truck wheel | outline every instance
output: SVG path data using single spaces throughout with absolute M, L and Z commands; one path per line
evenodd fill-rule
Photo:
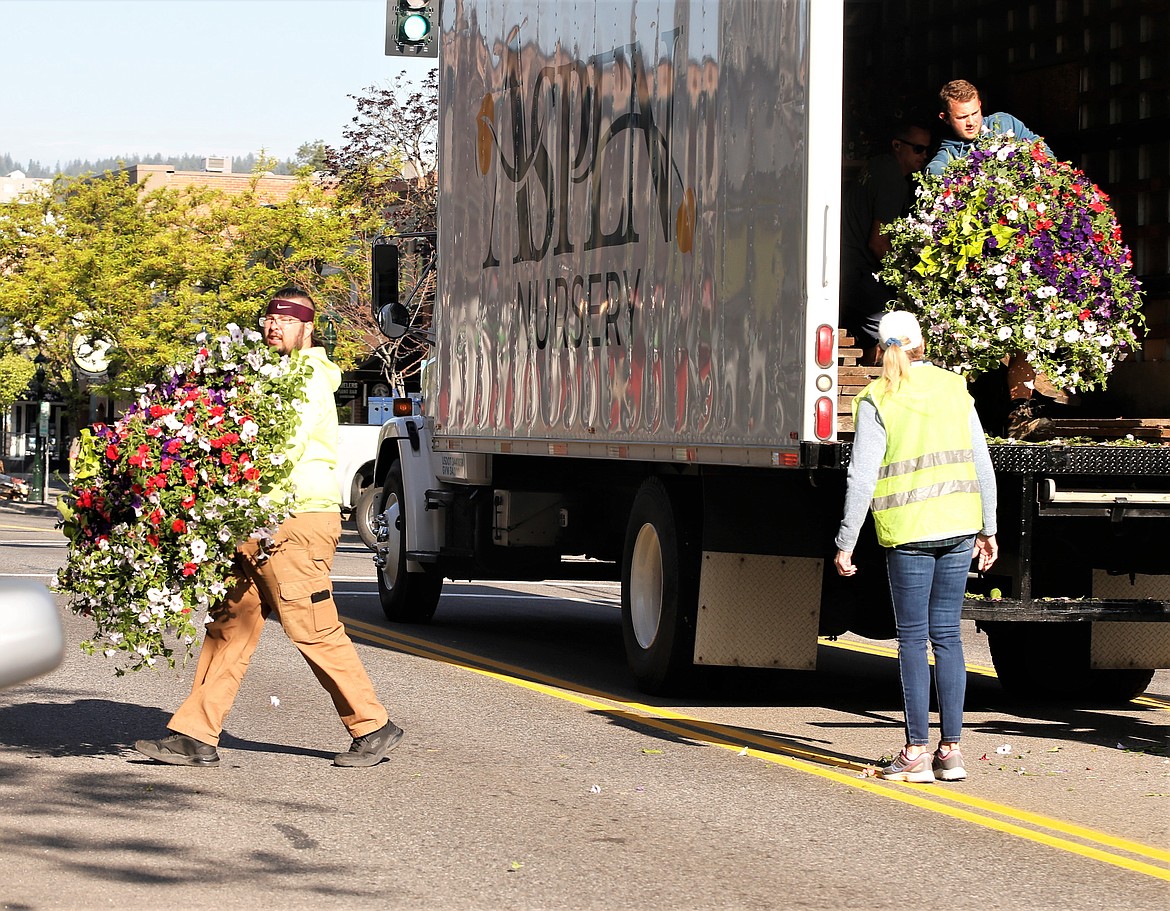
M 695 521 L 680 496 L 672 496 L 658 478 L 650 478 L 639 488 L 629 517 L 623 550 L 622 579 L 622 627 L 627 662 L 640 688 L 647 693 L 661 693 L 680 686 L 692 672 L 698 592 L 698 537 Z
M 377 549 L 384 556 L 384 564 L 379 568 L 377 579 L 380 602 L 385 616 L 390 622 L 413 623 L 425 623 L 431 620 L 437 607 L 443 581 L 443 577 L 434 571 L 408 572 L 406 566 L 406 535 L 405 516 L 402 509 L 403 485 L 400 463 L 396 462 L 390 468 L 382 488 L 377 515 L 384 519 L 378 525 Z
M 363 489 L 357 500 L 353 510 L 353 519 L 359 536 L 364 544 L 372 550 L 376 550 L 377 542 L 375 527 L 375 521 L 378 514 L 382 490 L 373 484 Z
M 1054 622 L 1018 623 L 983 623 L 996 672 L 1002 686 L 1011 696 L 1022 700 L 1069 701 L 1121 705 L 1142 694 L 1151 682 L 1154 672 L 1150 669 L 1097 669 L 1090 666 L 1091 632 L 1090 623 L 1058 623 Z

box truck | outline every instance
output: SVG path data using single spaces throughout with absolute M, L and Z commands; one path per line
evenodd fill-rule
M 838 284 L 842 154 L 843 5 L 829 0 L 603 0 L 592 4 L 524 0 L 454 0 L 442 4 L 435 43 L 440 87 L 438 236 L 412 248 L 434 257 L 408 268 L 394 242 L 375 249 L 376 317 L 391 337 L 405 332 L 413 302 L 391 277 L 420 270 L 436 279 L 423 391 L 383 427 L 376 464 L 379 590 L 390 621 L 426 622 L 436 609 L 444 579 L 562 578 L 588 564 L 620 577 L 623 638 L 629 667 L 644 691 L 666 691 L 701 664 L 814 669 L 821 635 L 894 636 L 882 551 L 868 531 L 853 557 L 862 571 L 850 580 L 835 576 L 833 539 L 841 517 L 851 441 L 837 429 L 841 383 Z M 1164 544 L 1170 536 L 1170 448 L 1084 444 L 992 445 L 999 487 L 1001 559 L 986 577 L 972 575 L 964 614 L 988 634 L 996 668 L 1005 686 L 1023 694 L 1126 700 L 1143 691 L 1156 668 L 1170 666 L 1170 585 Z

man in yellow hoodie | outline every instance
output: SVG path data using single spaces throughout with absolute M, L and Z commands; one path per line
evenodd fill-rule
M 338 435 L 334 395 L 342 375 L 321 347 L 313 346 L 314 302 L 305 291 L 291 286 L 276 292 L 260 322 L 266 344 L 307 363 L 309 370 L 300 424 L 286 451 L 293 466 L 286 483 L 294 494 L 292 513 L 282 524 L 267 555 L 261 554 L 256 542 L 241 543 L 236 552 L 236 582 L 206 628 L 191 694 L 167 724 L 173 734 L 160 740 L 137 740 L 135 750 L 156 761 L 174 765 L 215 766 L 220 760 L 217 747 L 224 720 L 233 703 L 268 614 L 275 612 L 291 641 L 298 648 L 329 695 L 353 742 L 348 751 L 334 756 L 335 766 L 366 767 L 378 764 L 400 741 L 404 732 L 390 721 L 338 616 L 329 574 L 340 535 L 339 489 L 334 476 L 337 459 Z

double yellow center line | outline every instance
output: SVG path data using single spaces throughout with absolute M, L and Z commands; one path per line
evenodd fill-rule
M 344 623 L 351 636 L 425 658 L 442 661 L 475 673 L 683 738 L 701 742 L 845 785 L 878 796 L 1166 881 L 1170 881 L 1170 851 L 1104 833 L 1100 831 L 972 796 L 951 788 L 926 790 L 919 786 L 887 782 L 865 777 L 865 766 L 839 756 L 819 752 L 731 726 L 727 726 L 583 688 L 572 683 L 345 616 Z M 821 642 L 825 644 L 874 654 L 897 655 L 892 649 L 851 642 Z M 994 676 L 993 669 L 971 666 L 973 672 Z M 1161 702 L 1151 700 L 1148 704 L 1164 708 Z

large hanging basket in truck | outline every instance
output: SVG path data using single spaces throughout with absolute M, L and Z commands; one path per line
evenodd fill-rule
M 996 369 L 1004 359 L 1020 353 L 1058 388 L 1078 393 L 1102 386 L 1117 363 L 1135 351 L 1142 325 L 1140 285 L 1133 273 L 1132 257 L 1106 194 L 1073 165 L 1052 158 L 1042 141 L 1027 142 L 989 132 L 976 139 L 966 157 L 954 159 L 940 175 L 920 174 L 915 209 L 890 230 L 891 251 L 883 261 L 881 280 L 899 291 L 899 304 L 917 313 L 936 360 L 969 376 Z

